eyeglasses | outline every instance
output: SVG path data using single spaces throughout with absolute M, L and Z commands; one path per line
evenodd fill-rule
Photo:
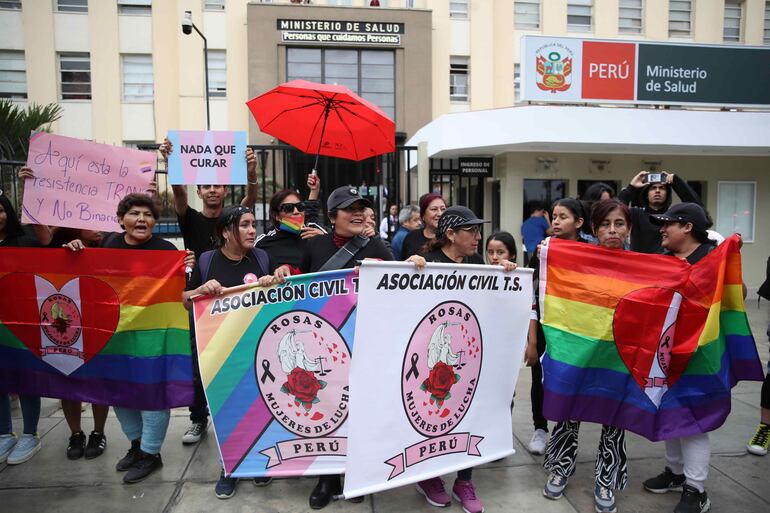
M 295 209 L 299 212 L 305 212 L 305 206 L 303 202 L 299 202 L 297 203 L 284 203 L 279 206 L 279 211 L 285 214 L 289 214 L 293 213 Z
M 460 230 L 470 233 L 474 235 L 482 233 L 481 232 L 481 228 L 477 225 L 472 225 L 474 226 L 469 226 L 457 228 Z

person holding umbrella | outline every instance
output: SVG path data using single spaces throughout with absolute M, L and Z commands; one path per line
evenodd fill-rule
M 419 270 L 428 262 L 484 265 L 484 260 L 478 252 L 478 244 L 481 239 L 481 224 L 488 222 L 478 218 L 469 208 L 462 206 L 453 206 L 445 210 L 439 219 L 434 239 L 428 243 L 426 252 L 421 255 L 413 254 L 406 260 L 414 263 Z M 452 490 L 452 496 L 447 493 L 440 477 L 433 478 L 418 482 L 416 486 L 418 492 L 423 495 L 428 503 L 437 507 L 449 507 L 452 498 L 460 502 L 465 513 L 483 513 L 484 509 L 483 505 L 476 495 L 475 486 L 472 481 L 472 467 L 458 471 Z M 501 265 L 507 273 L 517 268 L 516 264 L 502 258 L 497 265 Z M 425 198 L 421 199 L 421 210 Z

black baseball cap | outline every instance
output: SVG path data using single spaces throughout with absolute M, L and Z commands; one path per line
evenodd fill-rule
M 446 209 L 439 219 L 438 226 L 438 231 L 437 235 L 440 237 L 444 235 L 448 229 L 452 229 L 467 226 L 478 225 L 489 222 L 485 220 L 478 218 L 472 210 L 463 206 L 453 206 Z
M 359 195 L 357 187 L 348 186 L 344 186 L 336 189 L 330 194 L 327 200 L 327 211 L 332 211 L 346 208 L 358 201 L 363 202 L 368 208 L 373 208 L 371 202 Z
M 695 203 L 680 203 L 670 207 L 664 214 L 651 214 L 650 219 L 653 224 L 662 225 L 669 222 L 692 223 L 693 227 L 695 231 L 704 232 L 707 230 L 710 224 L 709 219 L 704 209 L 699 205 Z

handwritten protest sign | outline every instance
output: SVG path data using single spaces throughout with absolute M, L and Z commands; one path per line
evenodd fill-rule
M 22 222 L 105 231 L 121 231 L 116 214 L 117 205 L 125 195 L 136 192 L 145 192 L 154 176 L 156 157 L 152 152 L 123 148 L 40 132 L 35 132 L 30 137 L 27 165 L 34 171 L 35 176 L 25 181 Z
M 168 168 L 170 184 L 246 184 L 247 180 L 245 154 L 247 140 L 245 131 L 169 131 L 168 138 L 173 146 L 173 151 L 169 157 Z

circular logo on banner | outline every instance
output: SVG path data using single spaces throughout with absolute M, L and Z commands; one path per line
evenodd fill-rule
M 74 301 L 70 298 L 62 294 L 56 293 L 45 299 L 40 309 L 40 323 L 46 337 L 56 345 L 62 347 L 68 347 L 74 344 L 78 339 L 81 333 L 82 325 L 80 313 Z
M 413 428 L 423 436 L 434 437 L 448 433 L 458 425 L 469 409 L 478 384 L 483 353 L 481 333 L 477 317 L 468 306 L 458 301 L 448 301 L 438 305 L 428 312 L 416 327 L 409 341 L 402 365 L 402 399 L 406 414 Z
M 319 437 L 332 433 L 344 423 L 348 414 L 347 375 L 350 362 L 350 351 L 343 338 L 336 328 L 324 319 L 312 312 L 296 310 L 278 316 L 270 322 L 260 338 L 255 357 L 255 371 L 260 392 L 273 417 L 288 430 L 303 437 Z

